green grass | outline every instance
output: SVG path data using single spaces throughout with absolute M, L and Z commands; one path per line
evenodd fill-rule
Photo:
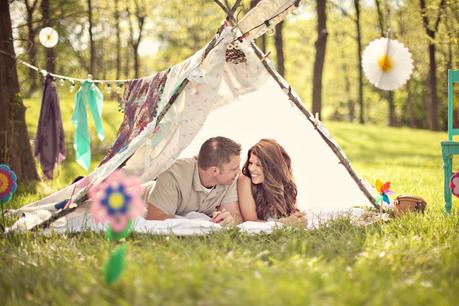
M 440 141 L 446 138 L 446 134 L 415 130 L 330 122 L 327 125 L 348 156 L 357 172 L 371 183 L 377 178 L 392 181 L 392 189 L 398 194 L 418 194 L 427 200 L 429 206 L 425 215 L 411 215 L 385 223 L 362 228 L 354 227 L 346 220 L 338 220 L 325 227 L 311 231 L 291 230 L 279 230 L 270 235 L 246 235 L 233 230 L 200 237 L 152 236 L 135 234 L 128 237 L 128 266 L 118 283 L 109 288 L 102 280 L 100 270 L 110 250 L 110 245 L 101 234 L 90 233 L 56 236 L 46 236 L 30 233 L 0 236 L 0 300 L 3 305 L 268 305 L 455 305 L 459 297 L 459 243 L 457 209 L 451 218 L 442 214 L 442 165 L 440 155 Z M 84 173 L 72 160 L 74 154 L 69 151 L 69 157 L 54 181 L 23 187 L 9 206 L 17 207 L 40 197 L 67 184 L 74 176 Z M 101 152 L 112 140 L 121 118 L 116 112 L 116 103 L 107 103 L 104 112 L 118 121 L 106 125 L 110 140 L 101 144 L 93 140 L 94 151 Z M 28 113 L 29 131 L 34 134 L 34 122 L 38 116 L 37 101 L 25 101 L 30 107 Z M 70 151 L 72 129 L 69 123 L 72 108 L 66 105 L 63 110 L 68 146 Z M 63 99 L 63 104 L 71 104 L 70 99 Z

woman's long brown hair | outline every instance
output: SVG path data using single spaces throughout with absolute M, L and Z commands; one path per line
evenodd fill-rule
M 260 161 L 264 176 L 264 181 L 260 184 L 252 184 L 252 191 L 255 199 L 257 216 L 260 219 L 266 219 L 269 217 L 274 217 L 278 218 L 288 216 L 298 211 L 296 206 L 297 188 L 293 178 L 291 164 L 291 160 L 284 148 L 272 139 L 262 139 L 248 151 L 247 159 L 242 169 L 242 173 L 250 178 L 249 165 L 250 154 L 254 154 Z

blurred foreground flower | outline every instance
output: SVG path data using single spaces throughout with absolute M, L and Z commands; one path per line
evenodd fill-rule
M 112 231 L 116 233 L 121 232 L 126 229 L 130 220 L 142 215 L 145 210 L 144 204 L 139 193 L 138 188 L 132 188 L 138 186 L 140 182 L 135 178 L 123 176 L 120 171 L 116 171 L 97 187 L 90 191 L 90 197 L 94 202 L 91 206 L 91 217 L 97 222 L 102 223 L 108 221 Z

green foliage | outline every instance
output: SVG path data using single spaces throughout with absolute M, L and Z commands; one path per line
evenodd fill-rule
M 212 1 L 178 0 L 130 0 L 118 2 L 120 37 L 120 77 L 130 79 L 134 77 L 134 55 L 130 39 L 138 37 L 139 31 L 134 14 L 137 5 L 145 21 L 140 43 L 140 75 L 145 76 L 161 71 L 184 60 L 203 47 L 212 38 L 225 16 L 223 10 Z M 323 118 L 344 121 L 354 121 L 358 116 L 357 86 L 358 82 L 358 64 L 354 4 L 348 0 L 327 1 L 327 23 L 328 37 L 323 78 Z M 390 28 L 392 37 L 405 44 L 413 54 L 415 68 L 411 79 L 406 86 L 396 91 L 394 98 L 396 123 L 400 125 L 422 128 L 427 128 L 427 111 L 430 99 L 428 77 L 429 66 L 428 49 L 429 40 L 424 29 L 418 0 L 399 1 L 379 0 L 383 17 L 383 32 Z M 286 78 L 301 97 L 309 109 L 312 104 L 312 72 L 315 52 L 316 24 L 315 1 L 303 1 L 299 14 L 288 18 L 283 30 Z M 50 8 L 54 26 L 60 34 L 60 41 L 56 48 L 56 73 L 82 78 L 86 78 L 89 65 L 89 54 L 87 1 L 53 1 Z M 441 127 L 446 128 L 446 69 L 458 69 L 459 39 L 457 35 L 459 31 L 459 3 L 455 0 L 446 0 L 445 9 L 440 12 L 441 19 L 434 41 L 437 52 L 436 56 L 439 105 L 438 116 Z M 116 75 L 117 44 L 116 39 L 115 5 L 113 1 L 101 0 L 93 4 L 94 40 L 96 51 L 96 78 L 114 79 Z M 364 98 L 366 121 L 375 124 L 388 124 L 388 104 L 383 91 L 377 89 L 364 79 Z M 362 46 L 381 36 L 375 1 L 361 1 Z M 13 14 L 17 52 L 27 61 L 27 52 L 32 42 L 28 41 L 23 4 L 15 2 Z M 439 12 L 438 7 L 440 0 L 428 1 L 426 13 L 432 27 Z M 19 64 L 19 75 L 24 93 L 29 89 L 28 68 Z M 36 41 L 38 52 L 38 66 L 45 67 L 44 48 Z M 240 20 L 248 10 L 250 0 L 245 0 L 242 7 L 236 14 Z M 274 37 L 268 36 L 268 51 L 272 51 L 271 59 L 275 62 Z M 41 15 L 38 8 L 32 17 L 38 30 Z M 220 1 L 232 5 L 235 1 Z M 41 75 L 37 73 L 35 78 L 42 79 Z

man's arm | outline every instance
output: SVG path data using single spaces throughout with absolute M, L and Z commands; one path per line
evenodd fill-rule
M 147 205 L 147 214 L 145 218 L 148 220 L 162 220 L 170 218 L 174 218 L 178 205 L 179 194 L 176 179 L 167 171 L 159 175 L 156 181 L 154 188 L 148 191 L 145 196 L 145 201 Z
M 174 218 L 176 217 L 172 216 L 171 216 L 165 213 L 154 205 L 155 204 L 149 203 L 147 203 L 147 214 L 145 218 L 147 220 L 162 220 Z

